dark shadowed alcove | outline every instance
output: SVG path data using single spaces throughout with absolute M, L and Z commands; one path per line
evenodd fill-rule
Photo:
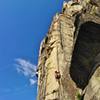
M 90 22 L 86 22 L 81 25 L 79 30 L 78 35 L 74 49 L 72 59 L 70 70 L 70 74 L 73 80 L 74 82 L 75 80 L 76 85 L 80 88 L 85 89 L 83 88 L 87 85 L 88 79 L 88 77 L 92 69 L 92 67 L 94 60 L 98 53 L 100 53 L 100 24 L 99 24 L 92 22 L 88 21 Z

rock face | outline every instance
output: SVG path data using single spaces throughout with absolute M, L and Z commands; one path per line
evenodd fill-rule
M 71 1 L 67 2 L 64 2 L 63 6 L 62 11 L 60 14 L 56 14 L 53 19 L 53 21 L 50 28 L 48 33 L 44 40 L 42 42 L 40 48 L 39 56 L 38 69 L 38 100 L 100 100 L 100 84 L 99 86 L 100 80 L 100 71 L 99 64 L 100 59 L 99 55 L 100 51 L 100 0 L 84 0 L 80 2 L 75 2 Z
M 90 79 L 89 83 L 86 88 L 86 92 L 84 96 L 84 100 L 100 100 L 100 67 L 99 65 L 95 72 L 91 79 Z

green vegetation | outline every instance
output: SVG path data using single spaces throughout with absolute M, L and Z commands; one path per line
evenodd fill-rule
M 77 95 L 77 100 L 82 100 L 82 96 L 79 92 Z

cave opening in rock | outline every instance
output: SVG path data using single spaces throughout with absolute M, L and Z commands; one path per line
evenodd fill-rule
M 70 70 L 70 74 L 73 80 L 79 88 L 84 89 L 87 84 L 89 79 L 88 78 L 89 74 L 90 74 L 93 67 L 92 66 L 95 58 L 98 54 L 99 52 L 100 54 L 100 24 L 99 24 L 92 22 L 88 21 L 90 22 L 86 22 L 81 25 L 79 30 L 78 35 L 74 49 L 72 59 Z

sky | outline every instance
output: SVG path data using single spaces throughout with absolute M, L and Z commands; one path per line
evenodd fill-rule
M 38 61 L 38 55 L 39 51 L 40 43 L 45 36 L 48 31 L 49 28 L 53 17 L 56 13 L 61 11 L 62 3 L 63 5 L 63 0 L 0 0 L 0 100 L 36 100 L 37 92 L 37 78 L 36 78 L 34 73 L 35 73 Z

